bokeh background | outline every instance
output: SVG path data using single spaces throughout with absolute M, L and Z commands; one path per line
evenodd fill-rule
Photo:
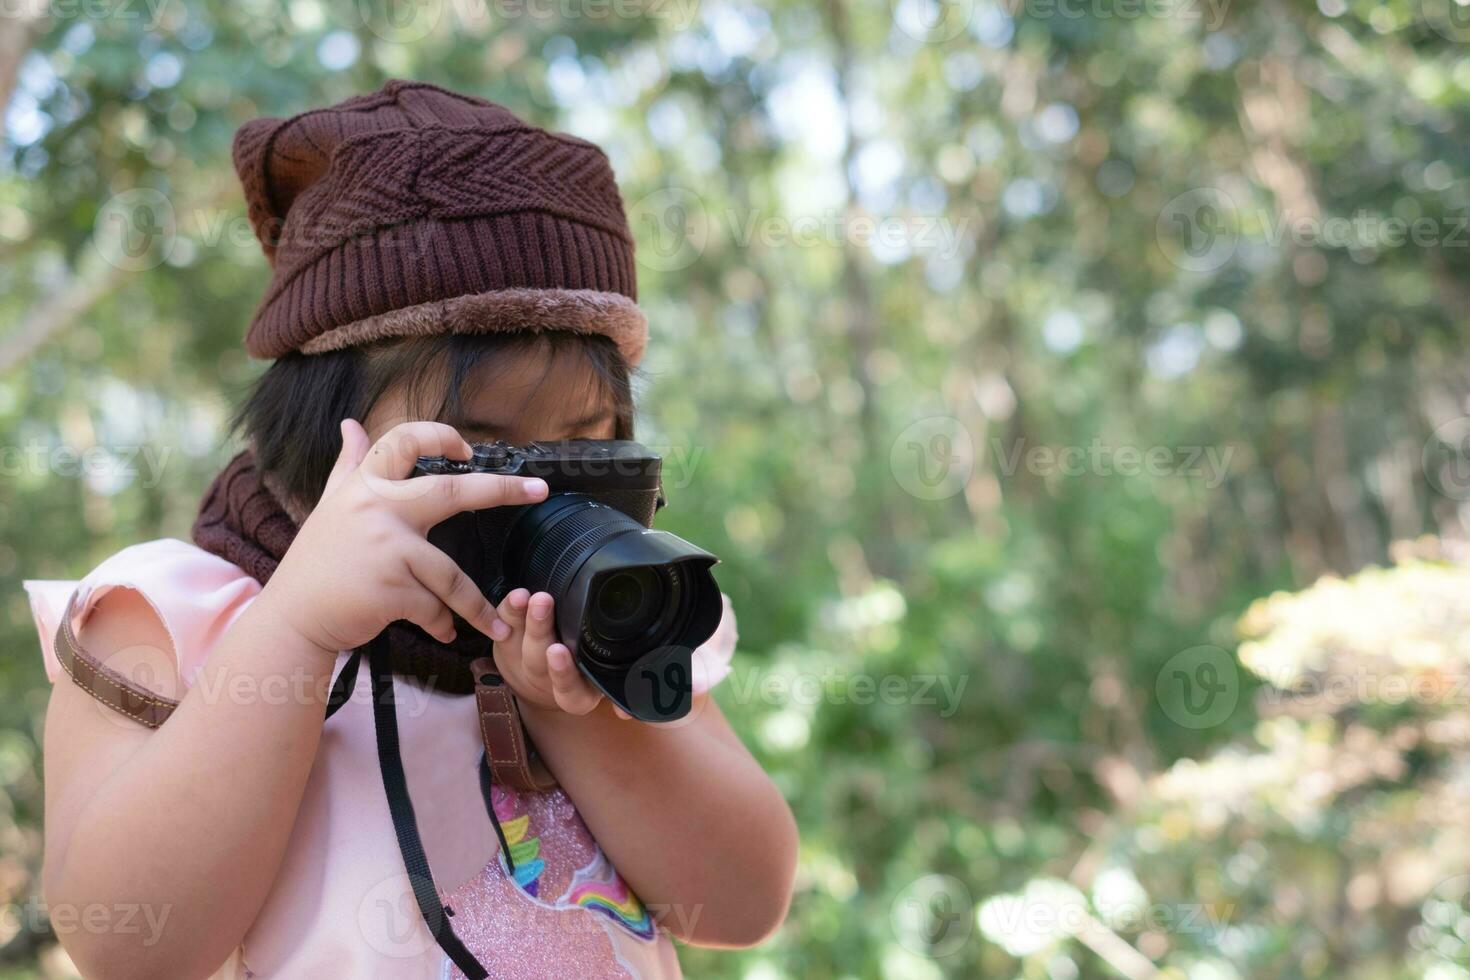
M 1470 9 L 1452 0 L 770 0 L 7 0 L 0 21 L 0 686 L 0 978 L 70 976 L 38 895 L 45 679 L 20 580 L 76 577 L 126 543 L 186 534 L 206 480 L 232 451 L 226 419 L 258 370 L 239 343 L 267 276 L 228 162 L 233 129 L 256 114 L 289 114 L 407 77 L 444 83 L 602 144 L 612 157 L 639 241 L 641 289 L 655 334 L 641 389 L 641 434 L 672 460 L 666 526 L 716 551 L 741 621 L 742 657 L 720 700 L 790 799 L 803 829 L 799 885 L 787 926 L 762 949 L 681 952 L 691 977 L 1470 978 L 1470 571 L 1463 564 L 1470 439 L 1465 329 L 1470 307 Z

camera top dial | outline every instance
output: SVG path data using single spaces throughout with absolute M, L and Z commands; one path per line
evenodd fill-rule
M 443 455 L 418 457 L 415 475 L 433 474 L 494 473 L 547 479 L 554 490 L 607 489 L 642 489 L 657 487 L 661 470 L 661 457 L 639 443 L 629 440 L 564 440 L 517 445 L 501 442 L 473 444 L 470 460 L 454 460 Z

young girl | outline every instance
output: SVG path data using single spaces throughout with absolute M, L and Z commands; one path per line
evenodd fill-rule
M 680 972 L 669 936 L 705 946 L 756 944 L 782 921 L 792 888 L 797 834 L 788 807 L 705 692 L 725 673 L 736 635 L 731 612 L 695 657 L 695 707 L 687 721 L 661 727 L 629 719 L 597 694 L 555 635 L 551 595 L 514 590 L 496 608 L 425 532 L 455 512 L 543 500 L 544 481 L 482 474 L 409 478 L 417 455 L 469 456 L 469 441 L 631 437 L 630 369 L 642 354 L 647 323 L 636 305 L 631 240 L 607 158 L 592 144 L 533 128 L 497 105 L 420 84 L 393 82 L 378 92 L 287 120 L 256 119 L 236 135 L 235 164 L 274 277 L 246 340 L 252 355 L 275 359 L 240 415 L 251 449 L 228 465 L 206 497 L 190 544 L 168 539 L 127 547 L 77 583 L 28 582 L 54 688 L 47 718 L 45 896 L 63 944 L 84 975 L 111 980 L 216 977 L 670 977 Z M 385 718 L 366 677 L 332 678 L 367 644 L 385 644 L 396 681 Z M 505 745 L 524 780 L 493 779 L 484 761 Z M 493 648 L 493 672 L 468 666 Z M 389 757 L 403 760 L 396 793 Z

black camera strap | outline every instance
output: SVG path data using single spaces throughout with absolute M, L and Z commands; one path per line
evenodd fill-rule
M 356 686 L 361 658 L 361 650 L 357 649 L 351 653 L 334 680 L 329 696 L 324 719 L 330 719 L 350 698 Z
M 421 841 L 401 759 L 392 674 L 386 640 L 381 634 L 367 645 L 373 696 L 375 730 L 381 775 L 401 855 L 422 917 L 441 949 L 470 980 L 484 980 L 489 974 L 458 938 L 449 922 L 449 909 L 441 903 Z
M 489 973 L 456 935 L 449 921 L 454 912 L 441 903 L 421 840 L 401 758 L 393 678 L 386 635 L 381 634 L 364 647 L 353 651 L 334 680 L 325 712 L 328 719 L 347 702 L 355 687 L 363 652 L 367 650 L 373 699 L 374 725 L 381 775 L 399 849 L 421 915 L 439 947 L 470 980 L 484 980 Z M 481 792 L 510 874 L 514 876 L 514 864 L 504 832 L 493 807 L 491 770 L 487 758 L 482 754 L 479 770 Z

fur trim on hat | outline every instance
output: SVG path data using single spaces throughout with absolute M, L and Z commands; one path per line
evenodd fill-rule
M 648 336 L 647 317 L 633 300 L 622 294 L 585 289 L 552 289 L 514 288 L 466 295 L 393 310 L 339 326 L 309 340 L 298 348 L 305 354 L 316 354 L 389 338 L 438 335 L 448 333 L 542 332 L 559 330 L 605 336 L 613 340 L 630 368 L 641 360 Z

